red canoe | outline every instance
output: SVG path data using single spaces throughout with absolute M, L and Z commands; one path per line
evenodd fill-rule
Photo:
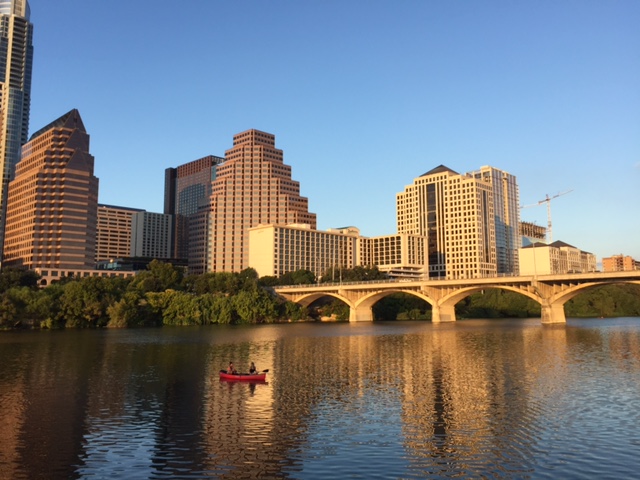
M 233 381 L 247 381 L 262 382 L 266 380 L 266 373 L 249 374 L 245 373 L 235 374 L 228 374 L 226 370 L 220 370 L 219 374 L 220 380 Z

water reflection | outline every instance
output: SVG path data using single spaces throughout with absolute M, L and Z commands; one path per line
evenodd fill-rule
M 623 477 L 633 472 L 640 443 L 635 427 L 640 420 L 640 324 L 634 320 L 574 321 L 566 326 L 541 326 L 535 321 L 472 321 L 453 324 L 405 323 L 261 326 L 240 328 L 165 329 L 160 330 L 8 333 L 0 336 L 0 478 L 185 478 L 325 478 L 329 476 L 379 478 L 469 477 L 553 477 L 582 474 Z M 270 372 L 265 383 L 221 382 L 217 372 L 232 360 L 243 371 L 251 361 Z

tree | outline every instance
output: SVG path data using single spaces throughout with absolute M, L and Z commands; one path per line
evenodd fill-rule
M 182 268 L 178 268 L 169 263 L 162 262 L 155 259 L 149 263 L 147 270 L 138 273 L 131 282 L 130 287 L 143 293 L 148 292 L 161 292 L 170 289 L 182 289 L 183 273 Z

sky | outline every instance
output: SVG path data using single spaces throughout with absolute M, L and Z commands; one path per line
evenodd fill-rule
M 622 254 L 640 258 L 640 0 L 461 1 L 455 0 L 180 0 L 139 0 L 124 2 L 73 0 L 30 0 L 34 48 L 30 134 L 77 107 L 90 136 L 96 176 L 100 179 L 99 203 L 163 212 L 164 170 L 210 155 L 224 156 L 236 134 L 252 128 L 272 133 L 317 220 L 318 230 L 356 225 L 364 236 L 396 234 L 395 196 L 419 176 L 442 164 L 461 174 L 489 165 L 517 176 L 522 220 L 548 225 L 546 198 L 551 199 L 552 237 L 601 257 Z

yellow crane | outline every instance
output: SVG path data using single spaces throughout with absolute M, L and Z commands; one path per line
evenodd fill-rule
M 527 208 L 541 205 L 546 202 L 547 208 L 548 224 L 547 231 L 548 244 L 552 243 L 552 228 L 551 205 L 551 200 L 563 195 L 567 194 L 573 191 L 572 189 L 557 194 L 550 197 L 547 193 L 546 198 L 537 202 L 538 203 L 522 206 L 519 208 Z

